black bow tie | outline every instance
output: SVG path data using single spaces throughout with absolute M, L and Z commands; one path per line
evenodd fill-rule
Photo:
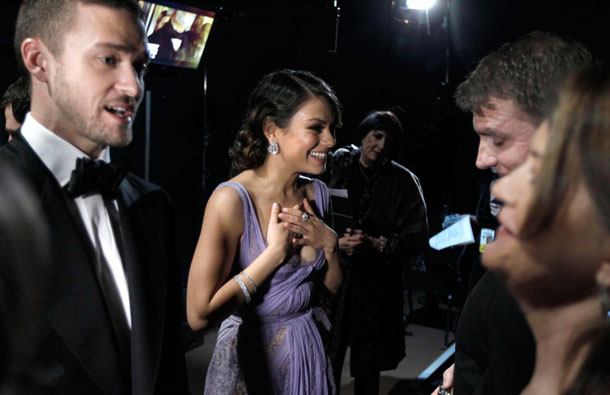
M 105 198 L 112 198 L 116 197 L 120 184 L 128 172 L 128 160 L 124 158 L 111 163 L 107 163 L 102 160 L 93 160 L 86 158 L 78 158 L 76 162 L 76 167 L 72 172 L 69 183 L 64 188 L 69 198 L 74 198 L 86 194 L 99 193 Z

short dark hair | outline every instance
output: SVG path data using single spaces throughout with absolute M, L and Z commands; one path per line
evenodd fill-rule
M 547 32 L 534 31 L 513 42 L 507 43 L 483 58 L 472 73 L 458 86 L 455 96 L 457 105 L 463 110 L 479 114 L 483 107 L 488 106 L 491 98 L 512 99 L 524 112 L 538 120 L 542 120 L 547 95 L 555 82 L 568 72 L 592 64 L 592 55 L 582 43 Z
M 8 105 L 10 105 L 14 117 L 19 123 L 23 123 L 26 115 L 30 108 L 30 95 L 29 76 L 22 76 L 9 86 L 5 92 L 0 103 L 0 109 L 5 110 Z
M 229 152 L 232 162 L 231 174 L 235 175 L 245 170 L 259 167 L 264 163 L 267 153 L 268 141 L 264 134 L 263 125 L 267 117 L 277 125 L 282 128 L 288 125 L 293 116 L 304 102 L 312 98 L 324 98 L 328 101 L 333 117 L 333 124 L 331 130 L 341 126 L 341 107 L 335 93 L 327 83 L 308 71 L 281 70 L 264 76 L 250 96 L 245 118 L 241 128 L 237 135 L 233 145 Z
M 360 123 L 356 130 L 356 134 L 360 142 L 371 130 L 378 130 L 386 132 L 392 140 L 399 144 L 402 140 L 403 130 L 401 122 L 395 114 L 390 111 L 372 111 Z
M 63 48 L 62 39 L 64 34 L 70 26 L 70 22 L 74 14 L 74 10 L 77 4 L 95 4 L 117 9 L 125 9 L 138 21 L 142 20 L 143 14 L 136 0 L 23 0 L 18 13 L 14 42 L 14 49 L 22 68 L 23 64 L 21 57 L 21 44 L 27 37 L 35 37 L 43 41 L 50 51 L 55 55 L 61 54 Z

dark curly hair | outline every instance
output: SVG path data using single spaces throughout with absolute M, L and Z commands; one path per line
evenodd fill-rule
M 545 110 L 544 105 L 552 84 L 568 72 L 592 64 L 592 55 L 582 43 L 546 32 L 534 31 L 513 42 L 505 44 L 482 59 L 472 73 L 457 88 L 455 97 L 458 108 L 473 113 L 479 113 L 489 102 L 490 98 L 513 99 L 523 111 L 536 119 L 542 120 Z
M 268 141 L 264 134 L 263 127 L 264 121 L 267 117 L 277 125 L 282 128 L 287 126 L 293 116 L 304 102 L 312 98 L 323 97 L 329 102 L 333 116 L 333 129 L 341 126 L 341 107 L 336 95 L 329 85 L 318 77 L 307 71 L 281 70 L 269 74 L 262 78 L 250 96 L 245 118 L 243 123 L 229 152 L 232 161 L 231 174 L 235 175 L 245 170 L 259 167 L 264 163 L 267 153 Z

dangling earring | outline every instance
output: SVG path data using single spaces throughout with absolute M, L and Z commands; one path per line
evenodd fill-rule
M 268 152 L 273 155 L 277 155 L 279 152 L 279 146 L 277 142 L 272 142 L 268 147 Z

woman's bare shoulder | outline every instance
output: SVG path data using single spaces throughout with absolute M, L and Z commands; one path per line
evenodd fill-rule
M 233 187 L 229 185 L 223 185 L 215 190 L 208 201 L 205 214 L 207 220 L 224 230 L 233 229 L 243 229 L 243 214 L 242 201 L 238 191 Z
M 208 202 L 208 206 L 212 205 L 216 208 L 224 208 L 228 209 L 241 207 L 241 199 L 238 191 L 233 187 L 229 185 L 223 185 L 215 190 L 211 196 Z

